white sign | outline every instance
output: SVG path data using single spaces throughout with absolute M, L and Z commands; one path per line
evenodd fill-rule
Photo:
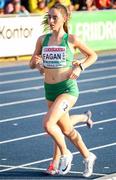
M 42 21 L 43 17 L 41 16 L 28 16 L 24 17 L 1 17 L 0 20 L 0 57 L 16 56 L 23 55 L 31 55 L 33 52 L 35 48 L 36 42 L 39 36 L 43 34 L 43 30 Z
M 111 21 L 107 21 L 105 22 L 98 22 L 86 23 L 88 22 L 84 23 L 77 23 L 76 28 L 76 34 L 81 37 L 83 41 L 92 41 L 99 40 L 97 41 L 104 40 L 112 40 L 116 39 L 116 21 L 112 22 Z
M 58 47 L 60 46 L 53 46 L 47 47 L 49 46 L 44 46 L 42 51 L 42 55 L 43 63 L 45 67 L 50 67 L 50 68 L 54 67 L 57 68 L 66 66 L 66 47 L 62 46 Z

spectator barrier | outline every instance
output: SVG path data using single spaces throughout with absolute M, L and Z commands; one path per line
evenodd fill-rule
M 75 34 L 76 34 L 92 48 L 95 50 L 107 50 L 116 49 L 116 10 L 101 10 L 97 11 L 86 11 L 84 12 L 82 11 L 78 13 L 76 12 L 73 13 L 71 20 L 71 32 Z
M 0 57 L 8 57 L 15 56 L 30 55 L 32 54 L 35 48 L 36 42 L 38 37 L 43 34 L 43 26 L 41 25 L 43 18 L 43 16 L 36 15 L 32 15 L 24 17 L 25 16 L 16 16 L 12 15 L 8 16 L 4 16 L 0 17 Z M 116 11 L 114 10 L 109 10 L 105 11 L 95 11 L 90 12 L 86 11 L 78 12 L 74 12 L 72 13 L 69 25 L 70 25 L 70 33 L 72 33 L 76 34 L 91 47 L 95 50 L 107 50 L 116 49 Z

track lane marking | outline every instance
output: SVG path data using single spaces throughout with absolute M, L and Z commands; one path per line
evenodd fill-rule
M 11 121 L 18 120 L 22 119 L 35 117 L 40 116 L 42 116 L 46 114 L 48 112 L 43 112 L 39 113 L 33 114 L 22 116 L 14 117 L 0 120 L 0 123 Z M 94 106 L 107 104 L 111 103 L 115 103 L 116 101 L 116 99 L 110 99 L 112 100 L 98 102 L 96 103 L 82 105 L 73 107 L 71 110 L 78 109 L 80 109 L 84 107 L 89 107 Z
M 40 137 L 48 134 L 45 132 L 42 133 L 35 134 L 33 135 L 25 136 L 17 138 L 7 140 L 1 141 L 0 140 L 0 144 L 4 144 L 18 141 L 22 140 L 29 139 L 37 137 Z M 102 120 L 98 122 L 94 122 L 94 126 L 95 124 L 99 124 L 106 123 L 116 121 L 116 117 L 114 118 Z M 82 125 L 73 126 L 76 128 L 78 127 L 79 128 L 86 126 L 86 124 L 82 124 Z
M 44 88 L 44 86 L 42 85 L 38 86 L 36 86 L 25 88 L 16 89 L 12 90 L 2 91 L 1 90 L 0 95 L 3 95 L 8 93 L 12 93 L 25 91 L 38 90 Z M 78 83 L 89 82 L 89 81 L 100 80 L 109 79 L 112 78 L 116 78 L 116 75 L 110 75 L 112 76 L 108 76 L 102 77 L 103 78 L 101 79 L 102 78 L 100 77 L 96 79 L 97 78 L 91 78 L 83 80 L 85 81 L 81 80 L 78 80 Z
M 25 88 L 16 89 L 12 90 L 2 91 L 1 90 L 0 95 L 2 95 L 10 93 L 14 93 L 27 91 L 38 90 L 44 88 L 43 84 L 42 86 L 36 86 Z
M 45 171 L 45 173 L 47 169 L 45 168 L 32 167 L 28 166 L 23 166 L 19 169 L 35 170 L 40 171 Z M 17 166 L 5 165 L 0 165 L 0 167 L 7 168 L 12 168 Z M 80 171 L 76 172 L 78 171 L 69 171 L 70 173 L 75 174 L 83 174 L 83 172 L 78 172 Z M 95 175 L 104 176 L 108 174 L 97 173 L 93 173 L 93 175 Z
M 35 70 L 30 69 L 26 69 L 24 70 L 14 70 L 13 72 L 13 70 L 9 72 L 1 72 L 0 75 L 1 76 L 13 75 L 25 73 L 28 73 L 33 72 L 31 73 L 36 72 L 38 72 L 38 70 L 34 69 Z M 100 60 L 96 61 L 94 65 L 101 64 L 113 63 L 114 62 L 115 63 L 116 62 L 116 58 L 114 59 L 109 60 L 111 61 L 105 60 Z M 27 67 L 29 67 L 28 64 Z M 26 65 L 25 64 L 25 66 L 26 66 Z M 17 66 L 16 65 L 16 67 L 17 67 Z
M 15 80 L 9 80 L 0 82 L 0 84 L 4 84 L 15 83 L 28 81 L 33 80 L 43 79 L 43 76 L 38 76 L 40 77 L 26 78 Z M 97 72 L 105 71 L 109 70 L 107 71 L 111 70 L 115 70 L 116 68 L 116 66 L 114 66 L 110 67 L 100 68 L 85 70 L 87 71 L 83 71 L 83 74 Z
M 39 164 L 44 162 L 48 162 L 48 161 L 52 160 L 52 158 L 48 158 L 46 159 L 40 160 L 28 163 L 16 166 L 11 167 L 6 169 L 0 170 L 0 172 L 4 172 L 9 171 L 16 169 L 21 168 L 25 166 L 31 166 L 29 165 Z M 116 146 L 116 142 L 113 143 L 109 144 L 107 144 L 103 145 L 92 148 L 89 148 L 90 151 L 92 151 L 105 148 L 109 147 Z M 76 152 L 78 151 L 71 153 L 74 155 L 80 154 L 80 152 Z
M 35 98 L 25 100 L 15 101 L 6 103 L 2 103 L 1 102 L 0 107 L 10 106 L 14 105 L 27 103 L 39 101 L 45 100 L 45 99 L 44 95 L 43 97 Z M 100 88 L 96 88 L 87 90 L 80 91 L 80 94 L 93 93 L 95 93 L 99 91 L 110 90 L 115 89 L 116 87 L 116 85 L 112 86 L 109 86 Z

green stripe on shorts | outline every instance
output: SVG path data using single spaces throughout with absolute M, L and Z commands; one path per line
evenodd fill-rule
M 47 100 L 54 101 L 60 94 L 67 93 L 73 96 L 74 96 L 78 97 L 79 95 L 79 91 L 78 87 L 77 82 L 76 80 L 68 79 L 69 80 L 64 80 L 64 81 L 53 84 L 49 84 L 45 82 L 44 84 L 45 90 L 45 96 Z

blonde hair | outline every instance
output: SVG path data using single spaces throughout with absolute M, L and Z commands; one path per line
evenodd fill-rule
M 57 3 L 51 7 L 50 10 L 54 8 L 59 10 L 61 13 L 65 18 L 66 19 L 63 26 L 65 32 L 68 33 L 68 22 L 70 15 L 67 8 L 63 5 L 59 3 Z M 49 30 L 48 19 L 48 12 L 44 17 L 44 19 L 42 23 L 44 26 L 44 31 Z

